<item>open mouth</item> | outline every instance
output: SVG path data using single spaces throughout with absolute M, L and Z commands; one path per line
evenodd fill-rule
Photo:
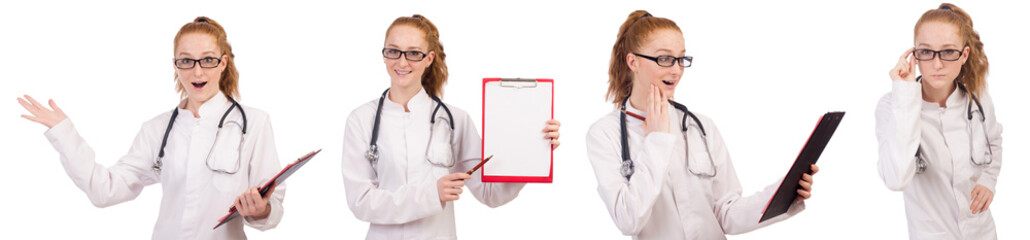
M 662 80 L 662 82 L 666 85 L 671 87 L 672 85 L 673 87 L 674 82 L 666 80 Z
M 407 71 L 395 70 L 395 74 L 396 73 L 399 75 L 406 75 L 411 73 L 411 71 Z
M 195 82 L 191 83 L 194 87 L 200 89 L 198 88 L 203 88 L 207 83 L 207 81 L 203 82 Z

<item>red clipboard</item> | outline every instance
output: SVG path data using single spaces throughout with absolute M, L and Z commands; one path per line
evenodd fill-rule
M 553 110 L 554 92 L 553 79 L 531 79 L 509 78 L 483 78 L 482 111 L 482 157 L 489 155 L 494 155 L 493 160 L 483 166 L 480 172 L 483 182 L 511 182 L 534 183 L 552 183 L 553 177 L 553 153 L 548 140 L 544 139 L 541 131 L 546 121 L 554 118 Z M 535 133 L 541 133 L 538 139 L 546 141 L 546 157 L 548 162 L 546 174 L 541 171 L 533 171 L 538 174 L 529 175 L 509 174 L 491 174 L 491 169 L 497 170 L 505 166 L 512 166 L 513 161 L 525 161 L 515 154 L 496 154 L 488 149 L 488 138 L 492 139 L 499 134 L 488 130 L 488 124 L 498 124 L 488 122 L 487 115 L 492 110 L 509 111 L 513 109 L 488 109 L 487 106 L 496 102 L 503 103 L 511 103 L 511 100 L 493 99 L 488 94 L 488 85 L 493 86 L 498 84 L 502 87 L 512 87 L 516 89 L 525 89 L 539 87 L 547 87 L 551 89 L 537 89 L 534 94 L 547 93 L 545 98 L 533 98 L 532 101 L 539 103 L 545 103 L 549 106 L 546 110 L 548 115 L 548 119 L 539 119 L 539 129 L 537 123 L 529 123 L 511 124 L 511 127 L 532 126 L 533 130 L 526 130 Z M 543 164 L 535 167 L 542 168 Z M 534 147 L 543 146 L 538 144 Z
M 273 183 L 280 183 L 290 176 L 306 163 L 315 155 L 321 151 L 321 149 L 309 153 L 283 168 L 275 177 L 260 188 L 259 192 L 262 197 L 267 195 Z M 240 215 L 235 206 L 229 208 L 229 213 L 220 219 L 217 225 L 212 228 L 215 229 L 227 223 L 233 219 L 240 216 Z

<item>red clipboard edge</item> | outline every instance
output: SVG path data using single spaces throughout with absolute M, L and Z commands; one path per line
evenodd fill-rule
M 274 181 L 280 177 L 284 172 L 291 168 L 295 165 L 303 161 L 309 160 L 316 154 L 322 151 L 322 149 L 317 149 L 319 150 L 314 151 L 291 163 L 286 166 L 278 173 L 265 184 L 261 188 L 262 190 L 270 188 Z M 216 229 L 224 224 L 227 219 L 238 211 L 235 206 L 231 206 L 228 213 L 224 216 L 218 220 L 218 224 L 211 229 Z
M 553 183 L 553 147 L 550 154 L 551 156 L 550 170 L 548 176 L 544 177 L 512 176 L 485 176 L 486 166 L 484 165 L 480 171 L 482 182 L 508 182 L 531 183 Z M 485 107 L 486 100 L 485 91 L 487 83 L 492 82 L 499 81 L 503 78 L 483 78 L 482 91 L 482 103 L 481 110 L 482 120 L 481 155 L 481 159 L 484 159 L 486 155 L 482 150 L 485 145 L 486 134 Z M 554 119 L 554 83 L 553 79 L 535 79 L 539 82 L 546 82 L 551 83 L 552 87 L 551 92 L 551 119 Z
M 321 152 L 322 150 L 323 149 L 319 149 L 317 150 L 305 155 L 301 158 L 291 163 L 286 166 L 277 174 L 270 180 L 265 184 L 263 185 L 261 189 L 264 190 L 270 188 L 275 180 L 277 179 L 284 173 L 295 165 L 301 162 L 309 160 L 316 154 Z

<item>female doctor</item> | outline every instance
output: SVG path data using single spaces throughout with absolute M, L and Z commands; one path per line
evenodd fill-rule
M 939 8 L 926 11 L 915 25 L 914 47 L 905 51 L 889 74 L 892 80 L 892 91 L 881 98 L 876 108 L 876 133 L 879 144 L 879 172 L 888 189 L 904 192 L 910 239 L 996 239 L 995 225 L 989 208 L 993 198 L 1002 160 L 1002 128 L 995 117 L 993 102 L 986 89 L 986 78 L 988 63 L 979 34 L 974 30 L 970 16 L 955 5 L 944 3 Z M 922 76 L 915 76 L 916 64 Z
M 479 174 L 468 175 L 464 172 L 481 162 L 481 139 L 470 116 L 464 111 L 441 101 L 442 87 L 448 78 L 445 55 L 437 29 L 427 18 L 417 15 L 397 18 L 387 30 L 382 55 L 390 80 L 390 87 L 378 98 L 360 106 L 348 115 L 345 130 L 342 170 L 349 207 L 358 219 L 370 222 L 367 239 L 456 239 L 453 201 L 458 200 L 465 185 L 479 201 L 491 207 L 498 207 L 514 199 L 526 183 L 482 183 Z M 558 147 L 559 121 L 548 120 L 541 133 L 541 140 L 549 139 L 553 147 Z
M 265 183 L 280 170 L 268 115 L 260 110 L 239 105 L 233 98 L 238 98 L 238 73 L 234 64 L 234 57 L 223 27 L 207 17 L 198 17 L 192 22 L 185 24 L 175 36 L 173 64 L 177 89 L 184 97 L 172 111 L 166 111 L 143 124 L 128 153 L 112 166 L 106 167 L 96 162 L 94 153 L 69 119 L 53 100 L 49 101 L 49 109 L 27 95 L 18 99 L 20 104 L 32 114 L 21 117 L 48 126 L 45 135 L 60 155 L 61 162 L 73 182 L 84 192 L 96 207 L 105 207 L 135 199 L 146 185 L 161 183 L 163 192 L 159 216 L 152 235 L 153 239 L 245 239 L 243 224 L 262 230 L 274 228 L 279 222 L 283 214 L 282 204 L 285 188 L 281 187 L 262 199 L 255 186 Z M 242 216 L 216 229 L 212 228 L 230 207 L 236 207 Z
M 706 117 L 689 111 L 686 107 L 670 100 L 685 68 L 691 66 L 692 56 L 685 56 L 684 38 L 678 26 L 670 19 L 655 17 L 641 9 L 630 14 L 621 27 L 612 53 L 608 95 L 618 109 L 603 117 L 592 125 L 586 137 L 588 154 L 598 181 L 598 191 L 619 231 L 636 239 L 725 239 L 725 234 L 738 234 L 748 232 L 795 215 L 804 208 L 803 200 L 811 197 L 812 175 L 804 174 L 800 184 L 799 195 L 786 214 L 758 223 L 763 211 L 780 183 L 771 185 L 752 196 L 742 197 L 740 184 L 721 135 L 713 122 Z M 813 174 L 819 170 L 816 166 L 811 166 Z

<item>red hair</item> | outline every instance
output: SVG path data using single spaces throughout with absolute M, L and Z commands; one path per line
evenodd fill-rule
M 929 22 L 939 22 L 951 24 L 959 29 L 958 33 L 963 40 L 963 44 L 970 48 L 966 63 L 962 65 L 961 69 L 956 79 L 957 82 L 965 86 L 969 92 L 975 96 L 980 94 L 986 86 L 986 76 L 988 72 L 989 63 L 983 49 L 983 44 L 978 33 L 973 28 L 973 24 L 969 15 L 959 7 L 949 3 L 942 3 L 939 8 L 926 11 L 916 23 L 914 31 L 918 34 L 918 30 L 922 24 Z
M 673 21 L 666 18 L 655 17 L 646 11 L 642 10 L 638 10 L 631 13 L 620 27 L 616 42 L 613 47 L 610 63 L 609 72 L 609 86 L 606 95 L 606 99 L 609 99 L 617 105 L 621 105 L 623 101 L 629 97 L 632 90 L 632 76 L 631 71 L 626 60 L 626 56 L 631 53 L 636 51 L 647 41 L 650 34 L 658 30 L 665 29 L 671 29 L 681 32 L 680 28 Z
M 399 17 L 393 22 L 387 30 L 387 36 L 390 30 L 397 26 L 410 26 L 420 30 L 424 33 L 423 39 L 428 43 L 427 55 L 430 51 L 435 53 L 435 57 L 421 77 L 421 84 L 428 94 L 434 96 L 443 97 L 442 86 L 446 83 L 448 76 L 448 70 L 445 61 L 446 55 L 442 44 L 439 39 L 439 33 L 435 25 L 423 16 L 419 14 L 415 14 L 410 17 Z
M 208 17 L 200 16 L 193 21 L 182 26 L 174 39 L 174 49 L 177 49 L 181 37 L 190 33 L 203 33 L 208 34 L 216 39 L 216 44 L 222 55 L 227 56 L 226 67 L 222 73 L 219 82 L 219 88 L 223 94 L 228 97 L 239 98 L 238 81 L 239 75 L 234 63 L 234 56 L 231 46 L 227 40 L 226 34 L 224 28 L 216 22 Z M 179 78 L 178 73 L 175 73 L 174 78 L 176 82 L 176 89 L 181 96 L 185 96 L 186 92 L 182 85 L 178 82 Z

